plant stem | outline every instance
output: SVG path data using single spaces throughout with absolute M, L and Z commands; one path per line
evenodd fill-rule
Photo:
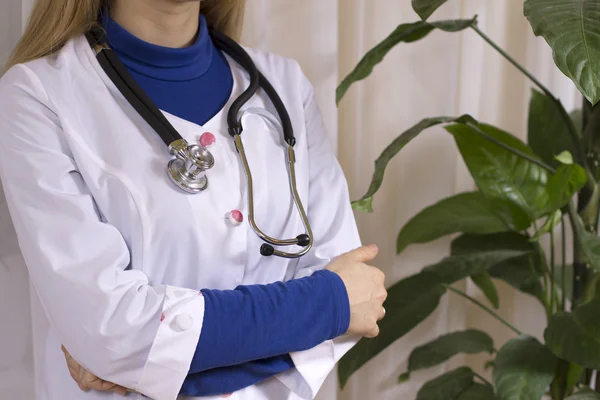
M 473 298 L 467 294 L 451 286 L 446 285 L 446 288 L 451 291 L 459 295 L 472 302 L 487 312 L 499 321 L 512 330 L 519 335 L 523 334 L 519 330 L 492 310 L 487 307 L 480 302 Z
M 477 132 L 480 135 L 484 138 L 497 145 L 528 161 L 541 167 L 552 173 L 557 171 L 552 167 L 541 160 L 533 156 L 523 152 L 508 145 L 496 139 L 488 134 L 482 130 L 476 125 L 471 123 L 467 123 L 467 125 Z
M 471 28 L 485 41 L 489 44 L 505 58 L 509 62 L 520 71 L 528 78 L 547 96 L 554 102 L 561 116 L 568 128 L 569 134 L 573 143 L 574 148 L 577 154 L 575 156 L 584 168 L 588 179 L 586 185 L 593 188 L 593 185 L 596 181 L 595 177 L 591 172 L 581 144 L 581 135 L 575 127 L 570 117 L 566 112 L 559 99 L 555 98 L 553 94 L 539 81 L 535 77 L 494 42 L 474 24 Z
M 561 222 L 561 245 L 562 249 L 561 253 L 562 259 L 561 284 L 561 302 L 560 311 L 566 311 L 566 297 L 565 293 L 566 289 L 566 231 L 565 220 L 564 215 Z
M 587 279 L 589 274 L 588 270 L 589 266 L 589 261 L 581 246 L 582 241 L 581 237 L 585 232 L 585 221 L 582 221 L 579 214 L 578 214 L 572 201 L 569 201 L 568 208 L 568 213 L 572 228 L 573 236 L 573 242 L 575 256 L 574 259 L 574 265 L 573 288 L 571 309 L 573 309 L 581 303 L 585 294 L 585 288 Z M 581 201 L 581 192 L 578 200 Z
M 572 228 L 573 234 L 574 244 L 577 245 L 581 243 L 581 235 L 580 233 L 583 228 L 580 224 L 579 216 L 572 201 L 572 200 L 568 202 L 567 211 Z
M 491 382 L 490 382 L 482 376 L 476 372 L 473 372 L 475 376 L 481 380 L 481 381 L 490 386 L 493 386 Z
M 554 378 L 551 383 L 550 388 L 551 395 L 553 400 L 561 400 L 565 397 L 568 368 L 569 364 L 563 360 L 559 360 L 556 369 Z
M 548 323 L 552 315 L 550 303 L 549 301 L 550 297 L 549 289 L 550 287 L 549 277 L 550 273 L 550 268 L 548 265 L 546 256 L 545 252 L 537 242 L 537 251 L 539 255 L 540 260 L 543 264 L 543 268 L 544 274 L 542 274 L 544 292 L 538 297 L 544 308 L 546 312 L 547 318 Z M 538 230 L 537 221 L 533 221 L 534 226 L 536 233 Z
M 555 296 L 555 257 L 554 228 L 550 228 L 550 269 L 551 267 L 550 274 L 550 313 L 553 314 L 555 310 L 554 306 Z
M 542 274 L 543 284 L 543 294 L 536 296 L 542 304 L 546 312 L 547 316 L 547 323 L 552 315 L 549 302 L 550 296 L 548 290 L 550 286 L 549 283 L 549 268 L 545 252 L 539 244 L 539 241 L 536 245 L 536 250 L 539 254 L 540 260 L 543 264 L 543 268 L 544 274 Z M 537 220 L 532 221 L 535 232 L 539 231 Z
M 497 51 L 514 66 L 518 69 L 525 75 L 549 97 L 554 98 L 551 92 L 529 72 L 522 66 L 518 63 L 508 54 L 488 37 L 488 36 L 479 29 L 475 24 L 470 27 L 481 37 Z

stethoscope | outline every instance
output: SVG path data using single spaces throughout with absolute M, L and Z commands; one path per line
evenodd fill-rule
M 210 34 L 214 43 L 246 70 L 250 78 L 249 86 L 231 105 L 227 115 L 228 130 L 233 139 L 247 178 L 248 188 L 248 220 L 254 231 L 264 242 L 260 248 L 260 254 L 264 256 L 274 255 L 286 258 L 299 258 L 311 249 L 313 242 L 313 234 L 297 190 L 294 147 L 295 139 L 290 118 L 282 101 L 268 80 L 259 72 L 251 58 L 239 44 L 222 33 L 211 29 Z M 287 145 L 288 175 L 293 199 L 304 226 L 305 232 L 292 239 L 279 239 L 268 236 L 257 226 L 254 216 L 253 183 L 251 171 L 249 167 L 241 137 L 243 129 L 240 116 L 240 108 L 250 100 L 260 87 L 264 90 L 276 109 L 281 123 L 284 139 Z M 86 36 L 103 70 L 127 100 L 147 123 L 154 129 L 167 146 L 172 157 L 168 162 L 167 171 L 170 180 L 184 192 L 194 194 L 204 190 L 209 186 L 206 171 L 213 167 L 215 160 L 209 150 L 196 144 L 189 144 L 175 129 L 142 89 L 106 43 L 105 33 L 100 27 L 89 31 Z M 277 250 L 273 246 L 290 246 L 291 244 L 303 247 L 301 251 L 294 253 Z

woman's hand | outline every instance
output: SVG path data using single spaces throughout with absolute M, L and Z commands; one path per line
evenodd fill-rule
M 65 347 L 61 346 L 63 352 L 65 356 L 71 376 L 78 384 L 81 390 L 86 391 L 90 389 L 101 391 L 109 391 L 118 393 L 122 395 L 127 395 L 128 392 L 132 392 L 134 391 L 113 383 L 105 381 L 94 375 L 86 370 L 76 361 L 72 357 Z
M 331 262 L 326 268 L 340 276 L 347 289 L 350 304 L 351 318 L 348 333 L 354 334 L 370 338 L 376 337 L 379 333 L 377 322 L 383 318 L 385 314 L 383 303 L 388 295 L 384 285 L 385 274 L 380 270 L 365 263 L 376 258 L 379 249 L 374 245 L 361 247 L 341 255 Z
M 70 373 L 72 377 L 78 384 L 81 390 L 86 391 L 90 389 L 101 391 L 110 391 L 118 393 L 125 396 L 130 392 L 135 392 L 135 391 L 103 380 L 92 374 L 86 370 L 76 361 L 72 357 L 65 347 L 61 346 L 63 352 L 65 356 Z M 221 394 L 220 397 L 225 398 L 230 397 L 233 393 Z

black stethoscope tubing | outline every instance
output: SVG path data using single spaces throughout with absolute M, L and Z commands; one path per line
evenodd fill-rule
M 241 122 L 238 118 L 240 109 L 256 93 L 259 88 L 263 89 L 273 104 L 279 116 L 282 127 L 285 142 L 291 146 L 295 146 L 295 139 L 291 122 L 289 115 L 281 99 L 269 81 L 259 72 L 251 58 L 241 46 L 225 35 L 215 30 L 209 30 L 211 37 L 216 46 L 221 49 L 243 67 L 249 75 L 250 83 L 243 93 L 233 101 L 228 111 L 227 120 L 229 133 L 232 137 L 236 134 L 241 134 L 243 130 Z M 167 146 L 182 137 L 154 103 L 141 88 L 126 68 L 109 47 L 102 47 L 103 51 L 97 52 L 97 59 L 104 71 L 126 99 L 142 117 L 156 132 Z M 91 46 L 102 46 L 106 41 L 104 31 L 99 27 L 88 32 L 86 36 Z

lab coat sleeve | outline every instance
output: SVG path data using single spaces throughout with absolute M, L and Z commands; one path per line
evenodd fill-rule
M 323 268 L 336 257 L 361 245 L 360 239 L 350 202 L 347 183 L 326 132 L 320 111 L 314 97 L 313 88 L 306 78 L 302 74 L 306 129 L 308 144 L 309 166 L 309 192 L 307 212 L 315 240 L 311 251 L 300 259 L 294 279 L 310 275 L 315 271 Z M 277 376 L 288 388 L 304 399 L 314 398 L 328 375 L 342 356 L 358 341 L 357 337 L 346 335 L 332 340 L 328 340 L 309 350 L 291 353 L 291 357 L 296 368 L 283 373 Z
M 64 345 L 79 363 L 97 376 L 135 390 L 155 400 L 175 400 L 185 378 L 200 335 L 204 309 L 203 296 L 196 290 L 166 286 L 151 286 L 143 272 L 127 268 L 131 262 L 126 242 L 115 227 L 101 221 L 92 198 L 72 158 L 57 116 L 40 80 L 28 67 L 20 65 L 11 69 L 0 81 L 0 173 L 10 212 L 33 285 L 50 322 Z M 66 363 L 55 367 L 66 369 Z

